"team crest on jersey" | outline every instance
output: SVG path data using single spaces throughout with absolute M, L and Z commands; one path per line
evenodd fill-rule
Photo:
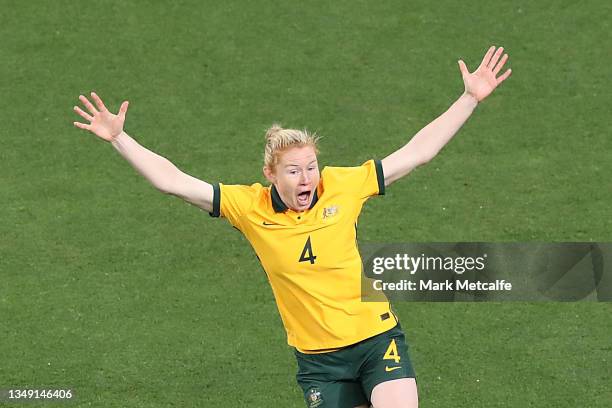
M 334 205 L 333 206 L 327 207 L 323 209 L 323 219 L 329 218 L 335 216 L 338 212 L 338 206 Z
M 309 408 L 315 408 L 319 406 L 323 403 L 323 400 L 321 396 L 321 393 L 317 387 L 314 387 L 309 390 L 308 398 L 308 404 Z

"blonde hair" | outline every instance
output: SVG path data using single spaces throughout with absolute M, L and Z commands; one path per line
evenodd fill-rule
M 306 130 L 287 129 L 283 129 L 280 124 L 274 124 L 267 130 L 265 135 L 266 141 L 264 153 L 264 164 L 272 170 L 279 161 L 279 157 L 281 152 L 291 147 L 313 146 L 316 154 L 320 153 L 317 146 L 320 137 L 314 133 L 310 133 Z

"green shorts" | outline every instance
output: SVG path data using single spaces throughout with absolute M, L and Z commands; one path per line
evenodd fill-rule
M 389 380 L 404 378 L 416 378 L 408 354 L 408 348 L 403 331 L 399 323 L 394 328 L 380 334 L 334 352 L 315 354 L 305 354 L 295 350 L 298 366 L 297 381 L 303 391 L 308 408 L 350 408 L 369 403 L 372 391 L 376 385 Z

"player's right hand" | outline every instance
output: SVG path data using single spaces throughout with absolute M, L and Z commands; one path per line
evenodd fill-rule
M 84 96 L 80 94 L 79 99 L 86 108 L 88 112 L 84 111 L 78 106 L 74 106 L 74 111 L 90 123 L 73 122 L 76 127 L 87 130 L 93 133 L 97 136 L 106 141 L 111 142 L 122 132 L 128 106 L 128 101 L 124 101 L 121 105 L 119 111 L 116 115 L 110 112 L 96 93 L 91 92 L 91 98 L 95 101 L 96 107 Z

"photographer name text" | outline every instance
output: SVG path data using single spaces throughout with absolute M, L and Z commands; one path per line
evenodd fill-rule
M 441 282 L 430 280 L 421 280 L 417 281 L 401 280 L 397 282 L 385 282 L 381 280 L 373 280 L 373 288 L 378 291 L 466 291 L 512 291 L 512 283 L 502 280 L 489 281 L 485 282 L 481 281 L 455 280 L 454 281 L 448 280 Z

